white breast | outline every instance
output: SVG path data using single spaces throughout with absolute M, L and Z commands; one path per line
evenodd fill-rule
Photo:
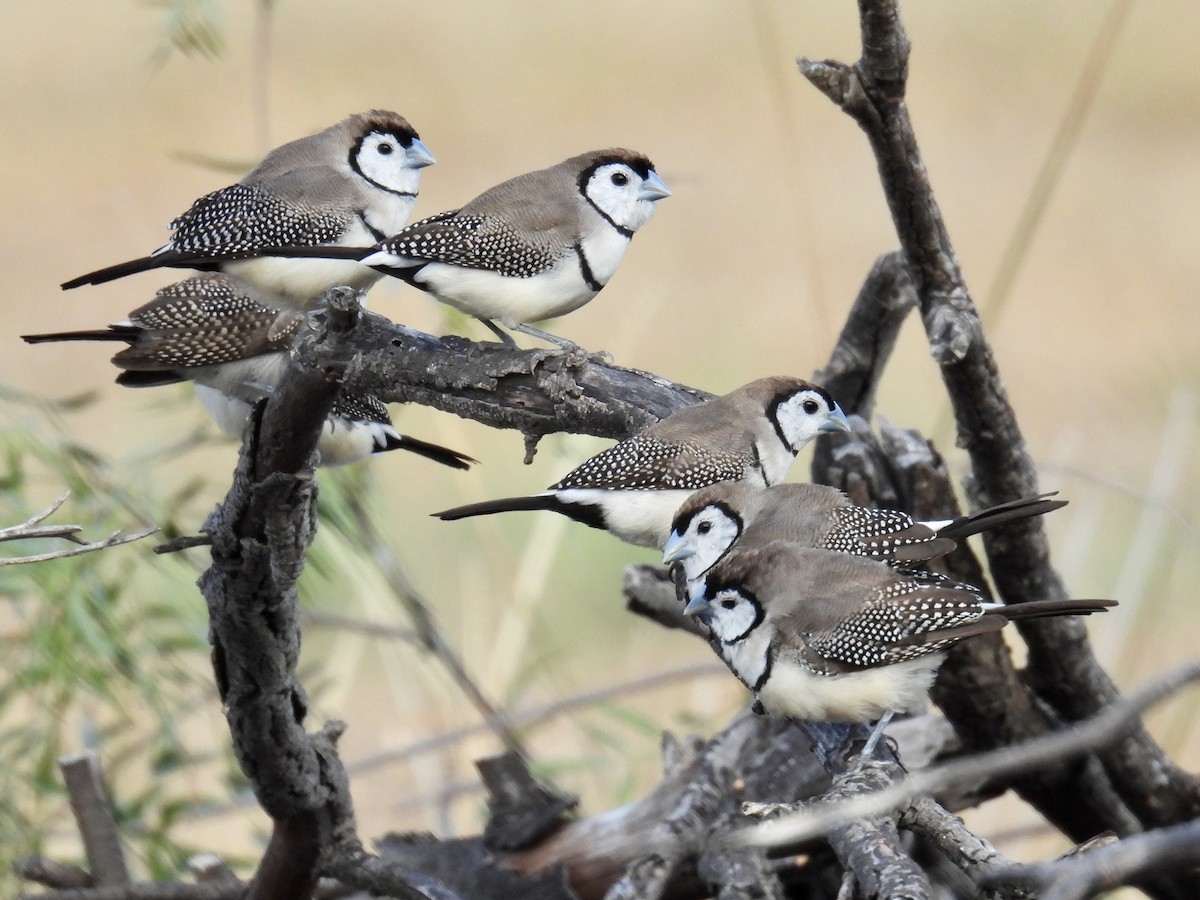
M 769 711 L 802 719 L 866 722 L 875 720 L 888 711 L 901 712 L 916 708 L 921 704 L 932 683 L 938 667 L 944 658 L 943 654 L 932 654 L 917 659 L 836 676 L 819 675 L 787 658 L 777 659 L 765 684 L 757 696 Z
M 272 306 L 305 309 L 311 307 L 319 296 L 333 285 L 347 285 L 359 291 L 365 290 L 381 278 L 380 274 L 352 260 L 333 260 L 275 257 L 261 257 L 253 259 L 230 261 L 222 264 L 222 270 L 243 284 L 249 297 Z
M 397 235 L 407 224 L 415 205 L 415 197 L 405 197 L 377 188 L 373 190 L 374 202 L 365 210 L 364 215 L 372 229 L 387 238 Z M 339 242 L 340 246 L 354 246 L 367 247 L 374 246 L 379 239 L 364 228 L 357 220 L 345 233 Z M 415 182 L 412 190 L 416 190 Z
M 691 492 L 687 490 L 611 490 L 574 488 L 557 491 L 557 495 L 562 501 L 600 506 L 607 530 L 623 541 L 636 545 L 661 550 L 671 532 L 671 522 L 675 513 Z
M 569 313 L 591 300 L 596 294 L 583 281 L 576 256 L 572 254 L 558 261 L 551 269 L 536 276 L 521 278 L 504 276 L 490 270 L 461 268 L 443 263 L 429 263 L 421 269 L 416 278 L 419 284 L 443 302 L 473 316 L 499 321 L 503 324 L 532 323 Z
M 629 246 L 631 239 L 604 221 L 603 225 L 584 237 L 580 244 L 595 280 L 604 285 L 611 279 Z
M 767 486 L 771 486 L 782 482 L 787 476 L 795 460 L 795 455 L 779 438 L 768 422 L 762 428 L 763 433 L 757 441 L 760 462 Z

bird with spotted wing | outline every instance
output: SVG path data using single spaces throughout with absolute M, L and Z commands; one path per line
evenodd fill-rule
M 828 486 L 802 483 L 780 484 L 762 490 L 746 484 L 726 482 L 695 491 L 679 508 L 673 520 L 671 534 L 664 547 L 663 563 L 680 562 L 684 578 L 692 584 L 734 548 L 745 551 L 779 539 L 805 546 L 871 557 L 899 566 L 919 564 L 952 551 L 962 538 L 1015 521 L 1043 514 L 1066 505 L 1066 501 L 1050 499 L 1054 494 L 1045 494 L 1004 503 L 950 520 L 920 522 L 901 511 L 864 508 L 852 503 L 842 491 Z
M 273 391 L 288 364 L 288 351 L 305 324 L 305 312 L 268 306 L 244 294 L 240 283 L 220 273 L 208 273 L 161 288 L 153 300 L 132 312 L 126 320 L 103 329 L 24 335 L 26 343 L 77 341 L 119 342 L 128 345 L 111 359 L 120 370 L 115 382 L 127 387 L 148 387 L 189 381 L 195 385 L 198 397 L 222 430 L 239 439 L 253 404 Z M 453 468 L 466 469 L 474 459 L 453 450 L 402 434 L 393 427 L 386 405 L 372 395 L 343 393 L 336 402 L 317 445 L 324 466 L 353 462 L 384 450 L 404 449 Z
M 766 487 L 785 478 L 799 449 L 822 433 L 849 430 L 842 409 L 824 389 L 796 377 L 776 376 L 756 380 L 728 394 L 686 407 L 586 461 L 544 492 L 530 496 L 487 501 L 434 513 L 444 521 L 517 510 L 549 510 L 608 532 L 630 544 L 661 549 L 666 540 L 675 510 L 694 490 L 722 481 L 742 481 Z
M 870 753 L 892 714 L 912 709 L 922 702 L 949 647 L 960 640 L 999 629 L 1013 620 L 1046 616 L 1087 615 L 1117 605 L 1111 600 L 1045 600 L 1007 604 L 987 603 L 975 587 L 933 573 L 897 570 L 875 559 L 777 541 L 752 550 L 731 553 L 704 576 L 684 611 L 708 625 L 711 646 L 767 712 L 802 719 L 866 722 L 880 720 L 864 752 Z
M 287 143 L 271 151 L 242 181 L 203 196 L 170 224 L 172 239 L 152 254 L 82 275 L 61 285 L 64 289 L 103 283 L 143 271 L 163 267 L 221 271 L 238 279 L 246 293 L 267 306 L 307 308 L 329 287 L 344 284 L 363 291 L 381 277 L 379 273 L 352 259 L 315 258 L 296 261 L 256 255 L 265 248 L 287 245 L 363 247 L 400 231 L 409 219 L 419 190 L 420 170 L 436 161 L 405 118 L 387 110 L 373 110 L 350 116 L 320 132 Z
M 512 338 L 494 323 L 567 347 L 576 346 L 529 324 L 568 314 L 593 299 L 615 274 L 635 232 L 651 218 L 657 201 L 671 194 L 644 153 L 618 148 L 586 152 L 543 170 L 526 173 L 492 187 L 463 206 L 418 221 L 373 247 L 359 250 L 280 247 L 269 252 L 285 256 L 317 256 L 328 253 L 357 260 L 379 272 L 397 277 L 451 306 L 480 320 L 501 340 L 512 345 Z

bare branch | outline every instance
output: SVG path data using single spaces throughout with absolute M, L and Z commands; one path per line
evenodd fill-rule
M 29 531 L 37 526 L 60 508 L 70 496 L 70 490 L 63 493 L 46 508 L 19 525 L 0 529 L 0 542 L 13 539 L 29 536 Z M 81 526 L 62 526 L 75 531 L 80 530 Z
M 410 628 L 401 628 L 380 623 L 362 620 L 348 616 L 316 610 L 302 610 L 302 622 L 308 626 L 359 633 L 383 639 L 394 640 L 415 644 L 419 639 L 417 632 Z
M 1200 845 L 1200 820 L 1107 842 L 1102 846 L 1051 862 L 1032 866 L 1016 865 L 983 875 L 983 883 L 988 886 L 1002 886 L 1013 882 L 1032 883 L 1040 889 L 1037 894 L 1043 900 L 1080 900 L 1123 885 L 1135 884 L 1149 875 L 1160 875 L 1165 872 L 1189 870 L 1194 871 L 1197 866 L 1197 849 Z
M 59 767 L 66 784 L 69 801 L 83 842 L 89 870 L 98 885 L 104 886 L 129 884 L 130 878 L 115 817 L 104 783 L 99 757 L 93 751 L 79 755 L 60 759 Z
M 873 410 L 876 393 L 902 324 L 917 303 L 916 292 L 903 255 L 895 251 L 878 258 L 859 291 L 827 364 L 815 373 L 814 380 L 828 390 L 845 410 L 869 419 Z
M 400 865 L 393 861 L 366 852 L 356 840 L 347 840 L 328 847 L 322 852 L 320 868 L 329 876 L 348 886 L 368 891 L 371 895 L 393 897 L 403 900 L 462 900 L 459 895 L 434 878 L 420 871 Z
M 95 879 L 89 872 L 76 866 L 55 861 L 39 855 L 32 855 L 12 861 L 12 871 L 21 879 L 53 888 L 77 889 L 95 886 Z
M 114 532 L 106 538 L 95 542 L 81 543 L 72 548 L 29 556 L 0 558 L 0 567 L 14 565 L 34 563 L 77 556 L 129 543 L 141 539 L 157 532 L 158 527 L 148 527 L 125 535 L 118 531 Z M 65 526 L 73 533 L 82 530 L 82 526 Z M 49 536 L 70 537 L 63 533 Z
M 801 72 L 857 122 L 869 138 L 892 217 L 918 294 L 928 342 L 939 367 L 956 416 L 957 442 L 969 455 L 977 503 L 988 505 L 1039 492 L 1036 470 L 1007 395 L 934 196 L 904 100 L 910 46 L 899 18 L 898 0 L 859 0 L 863 56 L 854 66 L 800 60 Z M 1069 722 L 1096 715 L 1119 696 L 1114 684 L 1093 655 L 1083 623 L 1069 616 L 1017 625 L 1029 648 L 1029 681 L 1040 699 Z M 1200 780 L 1175 765 L 1141 727 L 1135 727 L 1098 754 L 1114 792 L 1143 828 L 1175 823 L 1200 816 Z M 1033 519 L 1024 527 L 988 533 L 982 536 L 998 592 L 1007 602 L 1062 599 L 1068 594 L 1051 564 L 1044 527 Z M 1193 895 L 1199 880 L 1182 891 Z
M 927 876 L 908 854 L 901 850 L 896 821 L 885 812 L 881 815 L 860 817 L 846 820 L 826 834 L 829 842 L 848 873 L 852 873 L 862 895 L 869 897 L 907 898 L 926 898 L 932 895 L 932 887 Z M 837 804 L 852 803 L 856 797 L 870 796 L 895 784 L 902 775 L 902 769 L 896 761 L 852 766 L 836 774 L 831 788 L 822 795 L 822 803 Z
M 489 815 L 483 837 L 484 846 L 493 851 L 512 851 L 526 848 L 564 824 L 566 814 L 577 806 L 579 798 L 558 791 L 534 778 L 520 754 L 511 752 L 476 762 L 476 766 L 488 794 Z
M 238 760 L 274 826 L 268 847 L 248 891 L 248 900 L 283 900 L 310 895 L 316 883 L 319 864 L 335 848 L 353 847 L 365 867 L 371 862 L 357 842 L 347 779 L 334 747 L 343 726 L 334 722 L 312 736 L 304 728 L 308 700 L 295 672 L 300 646 L 296 584 L 316 527 L 316 486 L 311 467 L 318 435 L 334 402 L 345 367 L 344 340 L 355 331 L 360 307 L 355 292 L 336 287 L 327 293 L 325 309 L 296 351 L 277 390 L 252 416 L 229 494 L 203 526 L 212 539 L 212 564 L 199 581 L 209 609 L 214 672 Z M 428 893 L 397 880 L 389 891 L 399 898 L 428 898 Z
M 1094 718 L 1022 745 L 1002 748 L 983 754 L 965 757 L 923 771 L 911 773 L 903 782 L 881 791 L 839 804 L 812 808 L 749 829 L 738 839 L 761 846 L 781 846 L 815 837 L 858 819 L 885 814 L 920 797 L 980 780 L 1005 776 L 1101 747 L 1137 724 L 1138 718 L 1146 709 L 1200 678 L 1200 663 L 1192 663 L 1167 672 L 1120 699 Z
M 1002 855 L 987 841 L 976 836 L 968 830 L 962 820 L 949 812 L 930 797 L 919 797 L 901 811 L 899 822 L 900 826 L 924 836 L 955 867 L 976 882 L 988 875 L 1000 872 L 1014 863 Z M 1022 892 L 1006 892 L 1007 897 L 1015 898 L 1026 895 Z

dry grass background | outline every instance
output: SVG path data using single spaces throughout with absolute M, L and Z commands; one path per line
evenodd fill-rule
M 492 183 L 592 147 L 625 144 L 648 153 L 674 192 L 643 231 L 603 296 L 553 329 L 628 364 L 718 392 L 770 372 L 808 373 L 824 360 L 851 299 L 873 259 L 896 243 L 865 140 L 852 124 L 796 75 L 794 56 L 857 58 L 855 5 L 848 2 L 401 3 L 371 0 L 335 5 L 296 0 L 277 6 L 269 81 L 269 143 L 277 144 L 369 107 L 395 108 L 411 120 L 440 163 L 426 171 L 417 216 L 456 206 Z M 1102 655 L 1123 686 L 1196 654 L 1197 502 L 1200 498 L 1200 252 L 1200 66 L 1200 7 L 1184 0 L 1132 5 L 1075 147 L 1005 302 L 989 304 L 989 289 L 1110 4 L 925 1 L 903 9 L 913 47 L 910 104 L 931 177 L 1044 482 L 1073 501 L 1048 521 L 1061 570 L 1078 596 L 1117 596 L 1121 609 L 1090 624 Z M 3 4 L 0 240 L 6 292 L 0 384 L 61 396 L 100 386 L 99 402 L 68 420 L 74 432 L 119 463 L 193 428 L 201 419 L 186 389 L 136 392 L 115 388 L 104 346 L 25 347 L 17 334 L 114 322 L 172 278 L 152 275 L 60 294 L 62 279 L 160 246 L 169 220 L 199 195 L 235 179 L 189 160 L 201 156 L 247 165 L 261 154 L 250 96 L 255 72 L 252 4 L 220 3 L 228 49 L 218 62 L 174 56 L 159 68 L 148 61 L 163 37 L 160 14 L 142 3 Z M 514 516 L 444 525 L 426 513 L 469 500 L 541 489 L 602 444 L 566 435 L 546 440 L 532 466 L 521 466 L 521 438 L 416 408 L 399 417 L 414 434 L 468 451 L 484 464 L 463 475 L 395 454 L 374 464 L 374 508 L 442 625 L 491 696 L 518 710 L 600 686 L 710 658 L 702 644 L 634 620 L 620 609 L 622 564 L 653 557 L 553 517 Z M 742 700 L 729 677 L 689 679 L 558 719 L 527 734 L 534 757 L 596 812 L 637 795 L 655 781 L 658 728 L 716 729 Z M 478 720 L 449 680 L 414 649 L 355 634 L 312 630 L 305 663 L 324 665 L 315 719 L 348 718 L 342 754 L 350 764 Z M 444 798 L 472 781 L 469 761 L 498 747 L 486 735 L 360 772 L 354 790 L 364 836 L 392 828 L 472 829 L 478 822 L 478 797 Z M 961 471 L 945 399 L 917 322 L 908 323 L 878 405 L 891 422 L 926 430 Z M 308 585 L 317 606 L 401 626 L 404 615 L 371 572 L 345 571 Z M 194 522 L 222 495 L 236 450 L 216 441 L 145 474 L 168 485 L 204 474 Z M 371 294 L 374 309 L 427 331 L 461 325 L 417 292 L 383 284 Z M 1154 730 L 1186 764 L 1200 765 L 1194 695 L 1154 716 Z M 262 815 L 247 810 L 188 825 L 194 844 L 244 852 L 246 832 L 262 833 Z M 1040 839 L 1015 843 L 1031 816 L 1012 803 L 977 819 L 1004 849 L 1033 856 L 1053 849 Z M 197 741 L 225 739 L 216 709 L 190 725 Z M 123 550 L 136 566 L 149 549 Z

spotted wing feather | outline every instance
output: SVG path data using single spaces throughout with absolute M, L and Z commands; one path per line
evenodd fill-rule
M 314 177 L 313 172 L 295 173 L 277 181 L 295 182 L 300 187 L 299 194 L 285 202 L 273 191 L 262 185 L 237 184 L 211 193 L 197 200 L 190 209 L 170 223 L 173 235 L 165 251 L 186 255 L 211 255 L 227 258 L 250 254 L 266 248 L 293 246 L 314 246 L 335 243 L 347 229 L 353 211 L 324 199 L 330 193 L 337 175 L 331 171 L 327 175 Z
M 113 362 L 124 370 L 151 371 L 167 368 L 190 368 L 227 362 L 287 349 L 304 323 L 300 313 L 270 308 L 236 292 L 226 279 L 198 277 L 161 289 L 154 300 L 131 313 L 129 323 L 136 328 L 129 347 L 114 356 Z
M 459 211 L 449 211 L 415 223 L 381 245 L 382 250 L 416 262 L 439 262 L 469 268 L 490 270 L 509 277 L 530 277 L 548 269 L 560 258 L 572 250 L 570 244 L 562 245 L 539 239 L 539 233 L 522 232 L 513 226 L 508 216 L 469 215 Z
M 939 538 L 933 530 L 903 512 L 848 506 L 831 511 L 832 525 L 824 537 L 823 546 L 828 549 L 897 562 L 915 562 L 928 560 L 951 551 L 956 546 L 953 541 Z
M 697 441 L 669 443 L 658 440 L 643 433 L 616 445 L 588 460 L 549 489 L 554 490 L 579 488 L 634 490 L 697 489 L 721 481 L 741 479 L 754 461 L 751 452 L 733 449 L 717 449 Z

